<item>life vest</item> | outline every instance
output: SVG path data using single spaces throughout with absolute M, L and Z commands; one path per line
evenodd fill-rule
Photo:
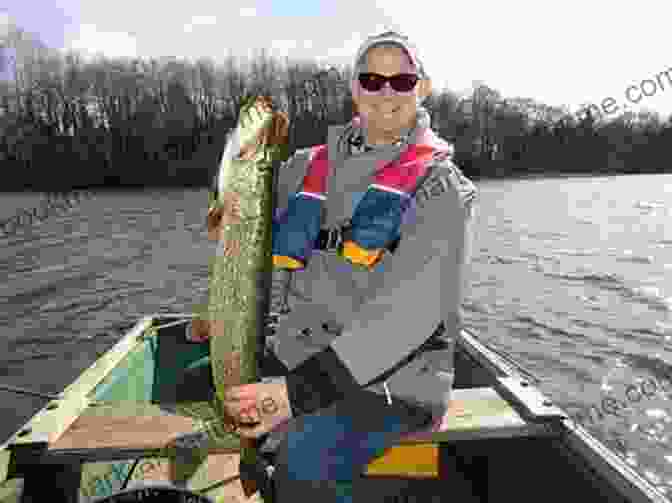
M 343 231 L 343 240 L 338 249 L 338 255 L 352 264 L 372 269 L 382 259 L 390 244 L 398 241 L 402 216 L 410 204 L 418 184 L 426 172 L 430 161 L 437 158 L 437 154 L 450 155 L 452 146 L 443 141 L 428 129 L 425 133 L 425 142 L 409 145 L 398 158 L 377 170 L 367 191 L 357 205 L 347 227 Z M 295 196 L 289 200 L 286 212 L 273 222 L 273 262 L 276 269 L 300 270 L 305 268 L 313 252 L 320 231 L 324 201 L 327 197 L 330 168 L 327 145 L 319 145 L 311 148 L 305 176 Z

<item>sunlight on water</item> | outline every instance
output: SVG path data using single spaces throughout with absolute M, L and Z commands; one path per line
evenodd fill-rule
M 627 464 L 634 467 L 638 465 L 637 460 L 637 454 L 634 452 L 630 451 L 626 453 L 625 460 Z
M 672 470 L 664 466 L 653 468 L 651 460 L 657 458 L 672 464 L 672 456 L 668 454 L 668 446 L 672 431 L 672 381 L 668 377 L 634 368 L 621 358 L 616 358 L 600 382 L 600 399 L 595 414 L 589 422 L 598 436 L 615 441 L 615 452 L 622 457 L 627 464 L 634 467 L 642 467 L 641 473 L 654 485 L 659 486 L 663 483 L 663 477 L 672 475 Z M 637 447 L 638 453 L 627 448 Z

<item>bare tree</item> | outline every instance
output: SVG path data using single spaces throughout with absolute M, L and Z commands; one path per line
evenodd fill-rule
M 316 61 L 286 58 L 278 61 L 263 50 L 247 63 L 230 56 L 220 65 L 205 57 L 194 62 L 172 58 L 140 59 L 99 57 L 85 61 L 76 51 L 64 55 L 49 50 L 32 36 L 13 28 L 4 45 L 17 56 L 10 59 L 13 80 L 0 83 L 0 159 L 23 166 L 17 186 L 29 185 L 38 179 L 50 183 L 138 183 L 206 184 L 221 152 L 225 133 L 234 123 L 243 97 L 254 92 L 270 93 L 290 115 L 290 150 L 325 142 L 328 125 L 350 121 L 354 111 L 348 83 L 352 76 L 352 67 L 321 67 Z M 434 91 L 425 103 L 432 115 L 432 126 L 443 137 L 455 143 L 458 160 L 469 174 L 486 176 L 555 170 L 630 171 L 645 165 L 659 171 L 670 169 L 654 159 L 663 158 L 672 136 L 672 120 L 666 123 L 655 113 L 626 114 L 611 120 L 587 108 L 576 114 L 526 98 L 503 98 L 499 92 L 482 82 L 475 82 L 473 93 L 464 100 L 448 89 Z M 65 167 L 56 174 L 47 167 L 56 164 Z M 188 159 L 199 159 L 189 169 L 183 168 Z M 142 162 L 143 170 L 132 169 Z

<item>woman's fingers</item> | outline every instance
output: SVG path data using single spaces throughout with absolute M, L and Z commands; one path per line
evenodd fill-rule
M 238 193 L 232 192 L 228 192 L 224 194 L 223 204 L 223 208 L 224 212 L 229 214 L 229 216 L 240 216 L 240 197 Z
M 195 317 L 188 326 L 187 324 L 188 329 L 187 330 L 186 339 L 191 342 L 203 342 L 207 341 L 210 337 L 210 328 L 207 320 L 201 320 Z
M 245 425 L 252 425 L 260 422 L 259 414 L 254 403 L 253 404 L 245 407 L 241 407 L 237 415 L 238 419 L 238 424 Z
M 203 320 L 196 318 L 192 320 L 190 331 L 190 335 L 189 340 L 196 342 L 203 342 L 209 338 L 209 324 L 207 320 Z
M 286 386 L 283 382 L 271 382 L 267 383 L 256 383 L 234 386 L 227 390 L 224 397 L 224 413 L 228 422 L 236 425 L 235 432 L 242 437 L 256 438 L 260 435 L 269 431 L 276 425 L 292 416 L 287 395 Z
M 253 426 L 243 426 L 236 429 L 237 434 L 241 437 L 245 438 L 254 439 L 258 438 L 262 435 L 270 431 L 269 427 L 263 423 L 258 423 Z
M 211 239 L 216 239 L 221 221 L 222 217 L 222 212 L 221 208 L 209 208 L 206 220 L 208 233 L 208 237 Z
M 251 384 L 245 384 L 232 387 L 226 391 L 224 396 L 226 400 L 236 401 L 241 400 L 256 400 L 258 388 L 257 383 L 253 383 Z
M 243 430 L 247 431 L 251 428 L 257 428 L 261 423 L 261 418 L 254 402 L 247 402 L 242 406 L 239 402 L 235 405 L 229 404 L 225 405 L 224 423 L 227 430 L 231 432 L 241 433 Z
M 240 411 L 254 406 L 257 402 L 256 397 L 245 396 L 234 398 L 225 398 L 224 406 L 228 407 L 230 412 L 234 414 L 240 412 Z
M 209 208 L 206 220 L 209 239 L 217 240 L 220 236 L 220 232 L 223 226 L 228 225 L 234 225 L 240 223 L 241 219 L 241 208 L 240 195 L 234 192 L 229 192 L 222 193 L 222 198 L 221 205 Z

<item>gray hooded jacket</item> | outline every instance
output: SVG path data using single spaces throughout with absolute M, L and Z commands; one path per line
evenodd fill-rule
M 388 253 L 372 271 L 357 269 L 331 251 L 315 251 L 304 270 L 293 272 L 275 272 L 274 303 L 285 294 L 287 313 L 278 322 L 275 335 L 267 340 L 270 348 L 290 371 L 286 379 L 294 413 L 311 413 L 387 375 L 386 386 L 392 396 L 440 411 L 444 404 L 445 384 L 427 369 L 421 356 L 398 369 L 400 363 L 427 340 L 442 321 L 448 337 L 456 337 L 461 327 L 461 303 L 465 292 L 467 267 L 471 255 L 473 204 L 478 191 L 446 155 L 430 163 L 430 174 L 419 187 L 400 227 L 401 241 L 393 254 Z M 418 138 L 420 129 L 430 127 L 430 116 L 424 108 L 419 108 L 416 125 L 399 144 L 368 150 L 352 146 L 352 139 L 362 136 L 361 128 L 352 124 L 330 127 L 328 134 L 328 150 L 331 169 L 322 227 L 338 226 L 351 217 L 359 199 L 368 189 L 377 161 L 393 161 L 412 142 Z M 303 181 L 309 159 L 309 149 L 298 151 L 281 167 L 278 184 L 277 205 L 281 211 Z M 383 393 L 383 387 L 376 383 L 370 390 Z

